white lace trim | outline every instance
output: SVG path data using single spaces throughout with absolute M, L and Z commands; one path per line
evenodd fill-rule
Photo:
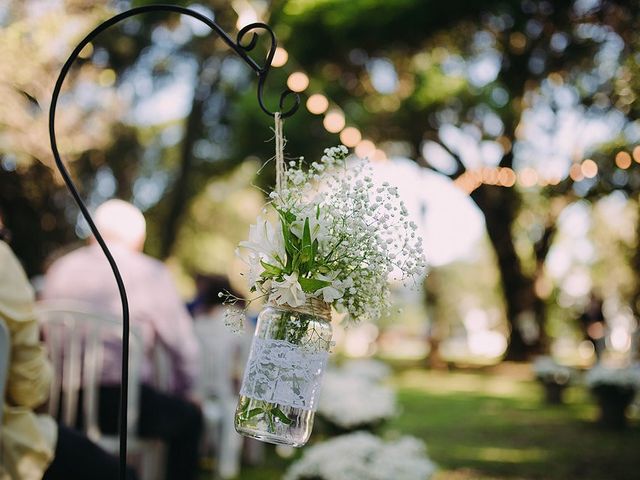
M 240 394 L 252 398 L 268 402 L 301 409 L 315 411 L 318 403 L 322 377 L 328 357 L 328 352 L 324 351 L 317 352 L 307 350 L 284 340 L 274 340 L 255 337 L 245 371 Z

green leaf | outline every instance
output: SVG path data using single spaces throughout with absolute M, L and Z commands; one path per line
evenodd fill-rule
M 309 271 L 313 271 L 314 268 L 316 264 L 316 260 L 319 243 L 317 239 L 313 241 L 311 253 L 311 258 L 309 261 Z
M 304 224 L 303 231 L 302 243 L 301 254 L 301 263 L 306 264 L 312 263 L 313 255 L 313 248 L 312 244 L 310 231 L 309 218 L 307 217 Z M 306 267 L 306 271 L 309 271 L 309 265 L 305 265 Z
M 248 413 L 246 418 L 251 418 L 262 413 L 264 413 L 264 409 L 259 407 L 257 408 L 251 409 Z
M 285 223 L 290 224 L 295 221 L 296 217 L 292 212 L 287 211 L 275 208 L 281 218 Z
M 331 285 L 331 283 L 327 281 L 316 279 L 310 278 L 312 279 L 306 278 L 299 278 L 298 281 L 304 292 L 309 293 L 313 293 L 320 289 L 325 287 Z
M 280 275 L 282 273 L 282 269 L 274 265 L 268 263 L 262 260 L 260 260 L 261 265 L 262 265 L 265 270 L 261 275 L 261 276 L 266 277 L 271 277 Z
M 289 425 L 293 423 L 293 421 L 286 416 L 278 407 L 275 408 L 270 411 L 277 417 L 277 418 L 281 420 L 284 424 Z
M 305 220 L 303 231 L 302 246 L 303 251 L 306 248 L 310 248 L 312 242 L 311 241 L 309 218 L 307 217 Z

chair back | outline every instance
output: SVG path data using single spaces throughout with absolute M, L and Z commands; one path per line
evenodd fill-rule
M 82 424 L 88 437 L 97 442 L 102 436 L 99 428 L 98 415 L 99 390 L 105 359 L 105 346 L 122 348 L 122 324 L 121 320 L 93 311 L 91 306 L 76 302 L 47 301 L 37 303 L 36 313 L 42 328 L 54 371 L 49 404 L 49 413 L 70 428 L 76 426 L 81 415 Z M 128 417 L 128 436 L 135 436 L 138 417 L 139 383 L 139 370 L 142 352 L 142 343 L 136 330 L 132 327 L 129 344 L 129 372 L 127 413 Z
M 215 396 L 220 398 L 227 399 L 237 396 L 238 390 L 237 380 L 241 379 L 241 370 L 244 366 L 250 345 L 251 339 L 247 334 L 234 334 L 225 326 L 221 315 L 214 314 L 197 317 L 194 323 L 194 327 L 200 346 L 201 367 L 200 380 L 200 388 L 205 397 Z
M 11 346 L 9 330 L 4 321 L 0 318 L 0 426 L 2 425 L 3 407 L 5 400 L 5 394 L 6 384 L 8 377 L 10 357 L 10 348 Z

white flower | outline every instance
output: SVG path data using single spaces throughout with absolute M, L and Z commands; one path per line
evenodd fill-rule
M 285 172 L 284 182 L 278 195 L 271 195 L 272 203 L 282 215 L 282 220 L 275 226 L 260 218 L 250 232 L 250 239 L 240 245 L 251 251 L 244 259 L 250 270 L 248 275 L 251 287 L 268 296 L 276 304 L 302 305 L 308 297 L 322 299 L 345 314 L 344 323 L 375 320 L 388 311 L 390 300 L 389 277 L 401 280 L 405 284 L 412 280 L 416 284 L 424 276 L 425 262 L 421 240 L 396 187 L 375 181 L 372 168 L 364 162 L 347 158 L 349 153 L 345 147 L 326 148 L 321 159 L 306 166 L 301 162 L 293 162 Z M 308 219 L 312 241 L 318 241 L 314 258 L 310 259 L 300 248 L 305 223 Z M 327 286 L 305 295 L 298 280 L 303 275 L 311 279 L 321 279 L 328 282 Z M 289 230 L 293 240 L 285 245 L 282 229 L 284 224 Z M 282 278 L 286 266 L 286 272 L 295 271 L 292 275 Z M 265 262 L 277 267 L 271 269 Z
M 254 251 L 268 263 L 283 267 L 286 263 L 286 254 L 281 225 L 279 221 L 275 227 L 268 221 L 259 216 L 255 225 L 250 225 L 249 240 L 240 242 L 240 246 Z
M 319 443 L 305 449 L 301 458 L 292 464 L 285 475 L 283 480 L 299 480 L 313 478 L 328 480 L 429 480 L 435 472 L 436 467 L 429 459 L 423 442 L 415 437 L 404 436 L 394 441 L 386 442 L 382 439 L 368 432 L 354 432 Z
M 264 270 L 264 268 L 260 262 L 260 258 L 255 252 L 251 251 L 247 254 L 243 255 L 238 248 L 236 251 L 236 256 L 247 265 L 248 269 L 246 277 L 247 283 L 251 289 L 256 284 L 260 278 L 260 276 Z
M 333 424 L 346 430 L 352 430 L 373 426 L 389 419 L 397 413 L 396 397 L 394 392 L 390 387 L 376 383 L 376 382 L 356 373 L 341 369 L 336 371 L 328 370 L 324 376 L 318 410 L 318 414 Z
M 560 384 L 565 384 L 570 381 L 573 373 L 570 368 L 556 363 L 551 357 L 545 356 L 541 356 L 536 359 L 533 365 L 533 369 L 536 377 L 543 381 L 554 382 Z
M 304 225 L 307 218 L 309 219 L 310 232 L 312 241 L 316 239 L 320 242 L 324 242 L 328 238 L 329 232 L 328 226 L 321 215 L 318 219 L 314 211 L 312 214 L 303 216 L 295 220 L 291 225 L 291 232 L 300 239 L 302 239 L 304 229 Z
M 245 316 L 243 311 L 237 308 L 233 307 L 227 307 L 224 312 L 224 323 L 226 327 L 230 329 L 234 333 L 240 333 L 244 331 L 244 320 Z
M 294 272 L 290 275 L 284 275 L 283 281 L 273 280 L 271 284 L 271 293 L 269 300 L 279 305 L 286 304 L 293 307 L 298 307 L 304 305 L 306 301 L 306 295 L 302 289 L 298 280 L 298 274 Z
M 353 286 L 353 280 L 349 277 L 342 281 L 336 278 L 339 273 L 335 272 L 329 276 L 321 274 L 317 277 L 321 280 L 331 282 L 331 284 L 318 290 L 320 294 L 322 294 L 324 301 L 331 304 L 336 300 L 342 298 L 347 290 Z
M 585 376 L 585 382 L 589 388 L 594 388 L 605 385 L 616 386 L 621 388 L 636 389 L 640 389 L 640 365 L 638 365 L 622 368 L 607 367 L 600 365 L 595 365 Z

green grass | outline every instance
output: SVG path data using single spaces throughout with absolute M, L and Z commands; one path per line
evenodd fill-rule
M 597 410 L 587 392 L 581 387 L 572 387 L 567 393 L 567 404 L 563 406 L 546 406 L 541 401 L 541 391 L 536 383 L 519 378 L 525 377 L 521 372 L 487 373 L 461 373 L 427 372 L 413 370 L 401 374 L 396 380 L 403 412 L 389 427 L 418 436 L 427 443 L 430 456 L 441 468 L 436 480 L 451 479 L 476 479 L 623 480 L 640 478 L 640 429 L 636 420 L 626 432 L 613 432 L 600 429 L 595 423 Z
M 399 372 L 394 379 L 402 411 L 388 426 L 386 435 L 413 434 L 426 442 L 430 457 L 440 466 L 435 480 L 543 479 L 548 480 L 635 480 L 640 478 L 640 422 L 635 418 L 628 429 L 622 432 L 602 430 L 595 422 L 597 410 L 587 392 L 581 387 L 572 387 L 567 391 L 566 405 L 548 407 L 542 403 L 540 387 L 528 378 L 530 368 L 526 366 L 504 366 L 488 372 L 436 372 L 412 369 Z M 245 480 L 278 480 L 290 461 L 279 458 L 268 445 L 265 464 L 258 468 L 244 467 L 240 479 Z

